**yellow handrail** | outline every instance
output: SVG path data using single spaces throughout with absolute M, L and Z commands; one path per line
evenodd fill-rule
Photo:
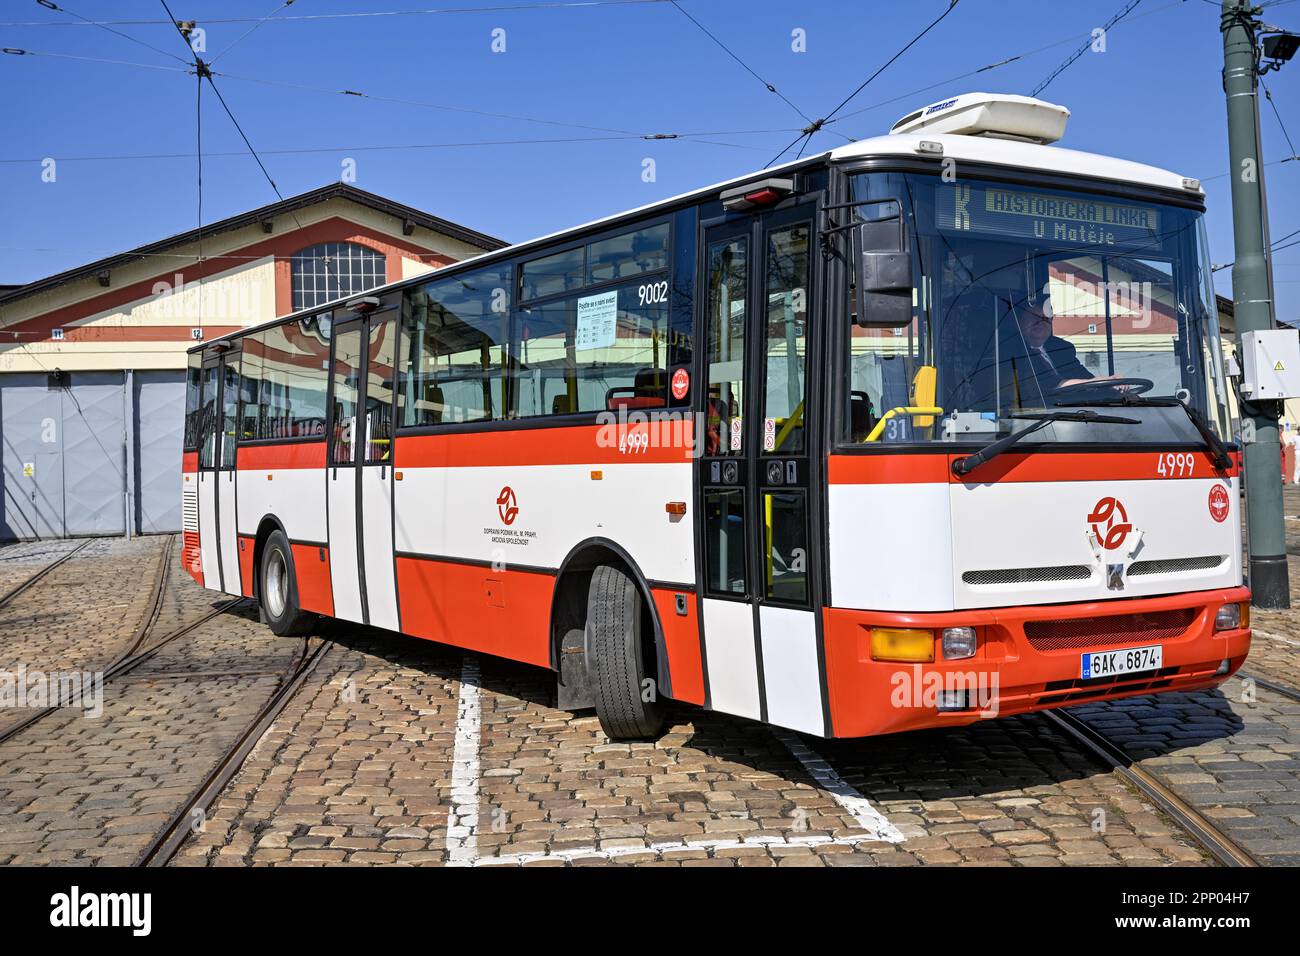
M 884 430 L 886 424 L 890 419 L 900 415 L 920 415 L 929 416 L 942 415 L 945 410 L 936 406 L 900 406 L 888 410 L 877 422 L 873 429 L 862 441 L 871 442 L 877 441 Z
M 792 413 L 783 423 L 780 430 L 775 437 L 774 446 L 774 450 L 780 450 L 791 431 L 802 423 L 803 411 L 805 402 L 801 401 Z

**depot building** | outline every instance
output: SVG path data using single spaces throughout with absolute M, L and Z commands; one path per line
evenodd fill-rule
M 186 350 L 195 343 L 500 248 L 503 241 L 343 183 L 336 183 L 111 257 L 21 285 L 0 287 L 0 541 L 87 535 L 118 535 L 180 531 L 180 470 Z

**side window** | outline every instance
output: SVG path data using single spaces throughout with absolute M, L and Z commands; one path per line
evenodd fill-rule
M 585 280 L 585 247 L 577 248 L 524 263 L 521 270 L 521 298 L 526 301 L 567 292 L 581 287 Z
M 259 334 L 262 356 L 259 438 L 267 439 L 323 437 L 325 433 L 326 395 L 328 381 L 329 319 L 327 314 L 294 321 L 270 328 Z
M 262 400 L 262 383 L 264 340 L 264 333 L 256 333 L 242 338 L 242 352 L 240 362 L 240 388 L 241 410 L 239 437 L 240 441 L 248 441 L 259 437 L 258 427 L 260 404 Z
M 668 265 L 670 224 L 666 222 L 654 226 L 591 243 L 587 248 L 587 280 L 589 284 L 626 278 L 645 273 L 665 270 Z
M 400 354 L 399 424 L 403 427 L 503 419 L 504 348 L 510 309 L 511 266 L 504 264 L 407 289 L 403 297 Z
M 202 358 L 202 353 L 197 351 L 188 354 L 183 450 L 188 451 L 198 450 L 201 438 L 201 428 Z
M 511 351 L 517 415 L 523 417 L 593 411 L 665 407 L 667 403 L 668 279 L 665 273 L 586 295 L 573 296 L 524 308 L 515 318 Z

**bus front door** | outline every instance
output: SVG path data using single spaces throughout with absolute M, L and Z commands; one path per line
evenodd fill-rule
M 400 629 L 395 580 L 392 500 L 393 410 L 396 321 L 396 309 L 389 309 L 340 324 L 334 329 L 331 380 L 331 416 L 328 467 L 328 521 L 335 616 L 393 630 Z
M 708 224 L 704 232 L 703 342 L 705 394 L 698 398 L 705 421 L 704 447 L 698 465 L 697 547 L 709 702 L 711 708 L 817 734 L 825 733 L 824 685 L 817 624 L 809 517 L 811 420 L 807 368 L 813 321 L 814 207 L 808 202 L 757 215 L 733 216 Z

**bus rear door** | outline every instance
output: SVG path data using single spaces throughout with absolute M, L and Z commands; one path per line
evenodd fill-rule
M 236 531 L 235 467 L 239 404 L 239 351 L 204 352 L 201 382 L 202 433 L 200 437 L 199 471 L 200 551 L 206 586 L 237 595 L 242 593 Z

